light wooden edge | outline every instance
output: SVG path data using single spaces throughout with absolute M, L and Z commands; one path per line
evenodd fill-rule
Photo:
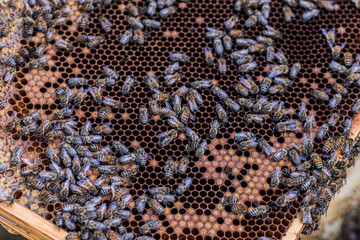
M 301 214 L 298 214 L 291 224 L 290 227 L 286 233 L 286 235 L 281 239 L 284 240 L 294 240 L 299 238 L 304 226 L 301 221 Z M 360 114 L 357 114 L 353 119 L 353 125 L 351 131 L 350 138 L 354 139 L 355 141 L 356 137 L 360 134 Z
M 0 221 L 2 225 L 8 227 L 12 229 L 26 238 L 32 240 L 64 240 L 68 233 L 64 230 L 51 223 L 45 219 L 28 209 L 24 207 L 17 203 L 8 206 L 4 203 L 0 203 Z

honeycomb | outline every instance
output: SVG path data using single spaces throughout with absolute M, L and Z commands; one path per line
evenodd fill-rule
M 104 137 L 100 145 L 104 146 L 116 140 L 121 141 L 133 152 L 137 146 L 142 146 L 153 158 L 147 166 L 140 168 L 140 173 L 129 188 L 134 201 L 150 187 L 165 185 L 174 189 L 177 183 L 189 175 L 194 179 L 189 191 L 167 207 L 163 215 L 158 216 L 149 209 L 145 215 L 138 214 L 131 202 L 132 217 L 122 223 L 129 232 L 136 232 L 145 221 L 159 219 L 163 227 L 151 236 L 157 239 L 194 239 L 199 240 L 222 239 L 256 239 L 262 236 L 280 240 L 286 233 L 300 209 L 299 200 L 292 203 L 290 208 L 284 208 L 280 211 L 271 210 L 266 218 L 251 218 L 248 214 L 237 217 L 219 203 L 222 196 L 235 196 L 251 210 L 258 203 L 268 205 L 289 189 L 283 187 L 272 189 L 269 184 L 271 175 L 276 166 L 292 166 L 288 159 L 274 163 L 262 153 L 260 148 L 250 151 L 238 152 L 233 139 L 235 132 L 250 131 L 270 142 L 276 150 L 290 146 L 302 139 L 302 133 L 278 133 L 273 130 L 274 123 L 270 117 L 259 126 L 244 121 L 245 110 L 229 116 L 229 124 L 221 127 L 216 139 L 212 139 L 204 156 L 200 159 L 190 158 L 189 170 L 183 175 L 176 174 L 170 179 L 165 179 L 162 169 L 169 156 L 178 161 L 183 155 L 187 141 L 183 133 L 167 148 L 158 148 L 156 135 L 169 129 L 164 119 L 154 116 L 147 125 L 141 125 L 138 120 L 139 106 L 145 105 L 152 94 L 142 79 L 152 70 L 159 77 L 170 63 L 169 58 L 170 52 L 182 52 L 188 54 L 191 59 L 180 67 L 184 77 L 173 86 L 166 88 L 163 77 L 159 78 L 165 92 L 171 92 L 183 85 L 202 79 L 208 79 L 223 89 L 234 99 L 238 97 L 233 87 L 238 75 L 236 65 L 228 60 L 228 72 L 224 75 L 219 75 L 216 66 L 208 67 L 204 60 L 203 49 L 208 46 L 212 47 L 212 41 L 203 37 L 207 27 L 222 29 L 223 22 L 233 14 L 233 1 L 207 0 L 191 0 L 179 3 L 177 13 L 162 21 L 162 26 L 159 30 L 151 31 L 142 47 L 133 43 L 123 46 L 119 46 L 119 36 L 127 27 L 124 14 L 127 1 L 116 0 L 109 7 L 91 12 L 89 26 L 81 31 L 77 30 L 76 19 L 79 15 L 78 7 L 73 1 L 69 1 L 72 12 L 64 26 L 58 27 L 57 34 L 73 43 L 75 49 L 71 52 L 58 51 L 51 45 L 47 55 L 48 64 L 44 69 L 30 70 L 26 67 L 20 69 L 8 93 L 8 104 L 3 112 L 5 122 L 16 111 L 21 117 L 35 110 L 40 110 L 42 121 L 58 110 L 58 100 L 54 98 L 55 89 L 66 85 L 68 78 L 74 76 L 88 78 L 90 87 L 102 75 L 101 66 L 107 66 L 115 70 L 121 77 L 114 87 L 106 88 L 102 95 L 120 100 L 125 106 L 120 109 L 114 109 L 107 117 L 111 122 L 113 133 Z M 297 109 L 301 102 L 306 102 L 309 113 L 316 116 L 318 126 L 326 122 L 330 113 L 339 112 L 342 120 L 353 115 L 350 109 L 359 94 L 359 87 L 352 87 L 337 109 L 330 110 L 325 103 L 316 101 L 310 95 L 310 89 L 331 89 L 331 84 L 343 82 L 339 74 L 329 72 L 328 65 L 331 60 L 331 52 L 319 28 L 331 29 L 335 26 L 337 42 L 347 42 L 346 50 L 359 55 L 359 13 L 350 1 L 337 1 L 334 12 L 321 11 L 320 15 L 308 24 L 301 19 L 302 9 L 293 9 L 296 16 L 290 25 L 283 21 L 282 0 L 272 0 L 269 23 L 283 33 L 283 37 L 276 41 L 276 48 L 281 48 L 291 63 L 300 62 L 303 68 L 294 84 L 282 95 L 268 96 L 270 100 L 283 100 L 285 108 Z M 18 202 L 51 222 L 63 205 L 54 195 L 54 204 L 46 205 L 35 198 L 39 191 L 27 189 L 19 173 L 20 165 L 16 168 L 9 168 L 0 179 L 0 186 L 12 192 Z M 39 164 L 47 171 L 49 162 L 44 153 L 45 148 L 56 144 L 40 141 L 33 137 L 21 137 L 15 132 L 1 134 L 1 146 L 3 159 L 10 159 L 10 152 L 3 149 L 13 150 L 18 145 L 26 146 L 27 153 L 23 156 Z M 200 90 L 205 102 L 195 114 L 197 121 L 188 123 L 188 127 L 195 129 L 202 139 L 207 139 L 209 124 L 216 118 L 215 107 L 218 100 L 207 90 Z M 100 13 L 113 22 L 112 32 L 106 36 L 106 43 L 95 49 L 88 49 L 84 43 L 76 43 L 76 39 L 81 33 L 97 35 L 103 34 L 98 19 Z M 88 119 L 94 124 L 100 125 L 104 122 L 97 118 L 97 108 L 89 96 L 81 107 L 74 107 L 79 129 Z M 266 75 L 266 67 L 264 56 L 255 54 L 260 65 L 250 74 L 258 85 Z M 128 96 L 119 93 L 127 74 L 135 77 L 137 84 Z M 21 46 L 40 46 L 42 33 L 29 39 L 24 38 L 19 41 Z M 256 26 L 244 32 L 246 37 L 255 38 L 264 30 L 264 26 Z M 342 133 L 342 127 L 339 123 L 331 132 L 335 137 Z M 236 28 L 242 29 L 247 17 L 242 14 Z M 233 175 L 227 175 L 222 171 L 226 166 L 233 167 Z M 320 154 L 323 143 L 316 141 L 313 145 Z M 135 1 L 140 8 L 146 1 Z M 294 114 L 291 119 L 298 119 Z

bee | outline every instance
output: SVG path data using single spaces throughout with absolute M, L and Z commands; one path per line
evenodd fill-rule
M 258 66 L 257 62 L 253 61 L 251 62 L 249 62 L 238 67 L 238 71 L 243 74 L 253 70 Z
M 353 63 L 353 58 L 352 54 L 348 51 L 344 53 L 344 65 L 347 67 L 351 67 Z
M 262 107 L 261 112 L 262 113 L 267 114 L 272 112 L 276 109 L 278 108 L 279 104 L 280 104 L 278 100 L 274 100 L 276 101 L 269 102 Z
M 180 174 L 185 174 L 188 168 L 189 160 L 189 158 L 185 157 L 183 157 L 180 161 L 179 163 L 178 170 Z
M 212 50 L 208 47 L 205 47 L 204 50 L 205 58 L 205 62 L 206 60 L 207 65 L 212 65 L 214 62 L 214 58 L 212 54 Z
M 257 141 L 256 137 L 253 137 L 247 140 L 245 140 L 239 143 L 239 149 L 242 151 L 246 151 L 253 148 L 255 148 L 260 144 Z
M 173 110 L 174 110 L 176 114 L 181 114 L 182 109 L 181 104 L 181 98 L 176 94 L 174 94 L 172 98 L 172 100 Z
M 28 136 L 32 133 L 35 132 L 38 127 L 39 126 L 35 123 L 37 122 L 32 122 L 31 124 L 21 127 L 18 132 L 20 136 Z
M 335 127 L 335 126 L 340 119 L 341 117 L 339 113 L 333 113 L 328 120 L 328 125 L 331 127 Z
M 330 70 L 336 72 L 341 73 L 339 74 L 346 73 L 347 73 L 348 69 L 347 70 L 346 66 L 342 65 L 339 63 L 335 61 L 331 61 L 331 63 L 329 65 Z
M 62 109 L 55 112 L 54 111 L 53 119 L 63 119 L 71 116 L 74 112 L 70 107 L 69 104 L 67 107 Z
M 167 121 L 170 126 L 175 128 L 180 131 L 184 131 L 185 130 L 185 126 L 178 118 L 174 116 L 170 116 Z
M 151 0 L 151 2 L 150 0 L 148 6 L 146 10 L 147 15 L 152 16 L 154 16 L 156 13 L 157 6 L 157 2 L 155 0 Z
M 139 10 L 134 4 L 130 3 L 129 2 L 126 6 L 126 10 L 133 16 L 135 17 L 139 16 Z M 151 3 L 150 1 L 149 6 Z M 156 5 L 156 2 L 155 3 Z
M 248 124 L 253 123 L 258 124 L 256 125 L 260 125 L 264 120 L 265 115 L 261 114 L 246 114 L 244 118 L 244 119 Z
M 145 41 L 145 36 L 149 35 L 148 34 L 143 32 L 140 28 L 138 28 L 134 30 L 133 39 L 136 42 L 140 45 L 143 45 Z
M 277 187 L 280 183 L 280 180 L 282 179 L 280 179 L 282 175 L 281 169 L 278 166 L 273 172 L 270 184 L 272 188 L 273 187 Z
M 245 21 L 244 25 L 246 28 L 250 28 L 256 25 L 256 24 L 258 20 L 258 19 L 256 15 L 252 15 Z
M 332 99 L 330 99 L 329 103 L 328 107 L 329 105 L 329 109 L 333 109 L 337 107 L 340 103 L 342 100 L 342 95 L 340 94 L 335 94 Z
M 304 159 L 304 157 L 300 155 L 296 149 L 295 148 L 291 148 L 289 151 L 289 156 L 292 162 L 295 166 L 297 166 L 301 164 L 302 159 Z
M 230 51 L 232 48 L 232 39 L 229 35 L 225 35 L 222 40 L 223 42 L 224 47 L 226 51 Z
M 248 140 L 254 137 L 255 135 L 251 132 L 245 131 L 241 131 L 243 132 L 239 132 L 235 133 L 234 140 L 238 142 L 245 141 L 243 140 Z
M 119 42 L 121 46 L 123 46 L 129 43 L 129 42 L 133 36 L 134 33 L 132 29 L 129 29 L 125 31 L 120 37 L 120 38 Z
M 268 98 L 266 97 L 261 96 L 258 100 L 254 105 L 252 110 L 254 113 L 258 113 L 261 111 L 263 104 L 264 106 L 267 102 Z
M 144 25 L 150 29 L 150 30 L 160 28 L 161 26 L 161 22 L 156 20 L 148 19 L 143 19 L 142 21 Z
M 230 108 L 231 110 L 235 112 L 239 112 L 241 108 L 241 106 L 232 99 L 231 98 L 227 98 L 224 102 L 226 106 Z
M 45 54 L 47 52 L 48 48 L 48 43 L 44 43 L 40 45 L 33 54 L 33 57 L 38 58 L 39 58 Z
M 219 131 L 220 125 L 219 121 L 216 119 L 214 120 L 212 120 L 214 121 L 210 123 L 209 137 L 211 138 L 215 138 L 217 135 Z
M 82 13 L 81 13 L 79 17 L 76 20 L 77 25 L 78 23 L 78 29 L 81 30 L 85 28 L 89 25 L 90 21 L 88 17 L 88 14 L 84 12 Z
M 260 43 L 255 43 L 257 44 L 251 44 L 248 48 L 249 52 L 252 53 L 261 52 L 265 51 L 266 47 L 264 44 Z
M 145 194 L 141 195 L 135 202 L 135 207 L 137 211 L 141 214 L 143 213 L 145 209 L 146 203 L 149 199 L 147 195 Z
M 266 205 L 261 205 L 253 209 L 249 212 L 250 217 L 259 217 L 260 215 L 264 215 L 268 213 L 269 211 L 269 207 Z
M 335 150 L 343 146 L 348 140 L 343 134 L 342 136 L 341 136 L 337 139 L 333 145 L 332 150 Z
M 354 113 L 358 113 L 360 110 L 360 99 L 359 99 L 355 101 L 353 106 L 351 107 L 351 111 Z
M 109 97 L 104 97 L 101 103 L 106 107 L 109 107 L 113 109 L 117 109 L 121 107 L 122 107 L 122 103 L 118 100 L 113 99 Z
M 218 59 L 218 70 L 220 74 L 225 74 L 227 70 L 227 67 L 225 58 L 222 57 Z
M 108 67 L 104 66 L 102 67 L 103 73 L 103 74 L 105 77 L 109 77 L 113 79 L 117 80 L 119 79 L 119 75 L 116 73 L 117 72 L 113 70 Z
M 15 57 L 11 55 L 9 56 L 4 55 L 0 55 L 0 63 L 7 65 L 10 67 L 11 67 L 15 68 L 17 64 L 16 61 Z
M 142 234 L 146 234 L 153 230 L 157 230 L 159 227 L 159 221 L 155 220 L 151 220 L 153 221 L 148 221 L 143 225 L 139 228 L 139 232 Z
M 271 38 L 266 37 L 262 36 L 257 36 L 256 41 L 257 42 L 265 45 L 270 46 L 274 45 L 274 40 Z M 267 47 L 266 48 L 267 50 Z
M 287 65 L 270 65 L 271 69 L 268 72 L 268 76 L 269 78 L 273 78 L 283 74 L 287 74 L 289 70 Z
M 169 59 L 171 60 L 169 61 L 176 62 L 181 62 L 183 63 L 189 61 L 190 57 L 189 56 L 185 54 L 179 53 L 173 52 L 175 53 L 171 53 Z
M 200 143 L 200 144 L 196 150 L 195 155 L 195 157 L 200 158 L 204 155 L 206 150 L 208 149 L 208 145 L 206 140 L 204 140 L 204 141 Z
M 53 40 L 56 33 L 56 30 L 53 28 L 49 28 L 46 33 L 45 35 L 45 39 L 47 43 L 49 43 Z
M 163 194 L 170 193 L 170 189 L 167 187 L 153 187 L 149 189 L 149 193 L 154 196 L 154 195 Z
M 145 105 L 141 105 L 139 111 L 139 119 L 141 123 L 142 124 L 144 125 L 148 123 L 149 121 L 149 115 L 148 110 Z
M 95 134 L 103 134 L 107 135 L 111 133 L 113 130 L 109 127 L 111 124 L 111 122 L 107 122 L 100 126 L 98 126 L 92 129 L 92 133 Z
M 345 42 L 343 43 L 339 46 L 340 45 L 335 45 L 333 48 L 333 45 L 329 45 L 332 52 L 332 56 L 333 60 L 335 60 L 339 59 L 342 49 L 346 46 L 346 43 Z M 346 65 L 346 62 L 345 63 Z
M 105 37 L 103 36 L 97 36 L 95 37 L 91 39 L 90 38 L 87 44 L 88 48 L 92 49 L 100 47 L 99 46 L 99 45 L 104 43 L 105 41 Z
M 284 4 L 282 9 L 285 22 L 289 23 L 291 22 L 294 17 L 295 19 L 295 15 L 292 11 L 289 5 L 285 4 Z
M 315 177 L 314 176 L 310 176 L 307 180 L 304 180 L 306 181 L 302 183 L 300 187 L 300 191 L 306 191 L 312 187 L 317 181 Z
M 76 86 L 81 87 L 87 84 L 88 82 L 89 81 L 85 78 L 77 77 L 70 77 L 68 81 L 68 86 L 71 88 Z
M 214 46 L 215 50 L 215 53 L 220 56 L 221 56 L 224 51 L 224 48 L 222 42 L 220 38 L 215 38 L 213 41 Z
M 205 33 L 205 37 L 208 38 L 222 38 L 224 35 L 225 34 L 224 31 L 211 28 L 207 28 L 206 30 L 208 31 Z M 236 33 L 239 34 L 239 32 Z
M 145 236 L 139 236 L 134 239 L 135 240 L 155 240 L 155 238 L 147 236 L 143 235 Z
M 228 94 L 223 90 L 219 87 L 217 86 L 212 86 L 211 88 L 211 92 L 221 100 L 225 101 L 228 97 Z
M 247 49 L 243 49 L 241 50 L 232 52 L 230 55 L 230 57 L 232 60 L 236 60 L 245 55 L 247 55 L 252 56 L 250 55 L 249 54 L 249 50 Z
M 229 19 L 225 21 L 224 25 L 226 29 L 230 30 L 233 29 L 239 20 L 239 16 L 237 15 L 232 15 Z
M 333 88 L 337 93 L 342 95 L 345 96 L 348 94 L 348 90 L 342 85 L 338 83 L 335 83 L 333 86 Z
M 192 183 L 192 179 L 191 177 L 187 177 L 187 178 L 183 180 L 184 181 L 179 184 L 178 185 L 178 189 L 177 187 L 176 192 L 178 195 L 182 195 L 184 194 L 186 190 L 188 190 L 190 186 Z
M 176 7 L 172 6 L 167 7 L 169 8 L 165 8 L 160 11 L 159 14 L 161 18 L 166 18 L 175 13 L 176 11 Z
M 49 204 L 53 203 L 53 199 L 51 195 L 45 190 L 41 191 L 39 194 L 39 198 L 46 202 L 48 204 Z
M 273 62 L 275 58 L 275 48 L 272 46 L 268 46 L 266 49 L 266 61 L 269 62 Z
M 292 202 L 297 200 L 298 191 L 296 190 L 293 190 L 289 191 L 277 198 L 277 200 L 275 202 L 275 206 L 282 208 L 288 205 Z
M 237 56 L 236 63 L 237 65 L 241 65 L 246 64 L 253 61 L 253 56 L 248 54 L 245 55 Z
M 154 199 L 150 199 L 148 202 L 149 206 L 153 209 L 156 214 L 161 215 L 164 213 L 164 209 L 160 203 Z
M 320 11 L 317 9 L 311 9 L 313 10 L 306 11 L 302 14 L 302 18 L 304 21 L 308 21 L 318 16 Z
M 272 156 L 273 155 L 275 151 L 274 149 L 265 139 L 261 138 L 258 140 L 259 144 L 259 145 L 262 149 L 263 153 L 264 153 L 268 156 Z M 282 153 L 288 150 L 286 149 L 282 149 L 284 150 L 280 151 L 280 155 L 282 156 L 284 154 Z M 285 156 L 287 155 L 286 153 Z
M 242 84 L 249 90 L 250 94 L 257 94 L 259 92 L 259 88 L 253 79 L 248 75 L 246 75 L 246 79 L 241 77 L 239 79 L 241 84 Z
M 173 63 L 166 68 L 164 72 L 164 74 L 165 76 L 174 74 L 176 72 L 180 70 L 180 66 L 178 62 L 174 62 L 176 63 Z
M 228 117 L 226 112 L 222 105 L 219 103 L 218 103 L 215 110 L 218 116 L 219 120 L 223 122 L 227 122 L 228 121 Z
M 41 58 L 37 59 L 32 59 L 29 63 L 29 69 L 32 70 L 38 68 L 42 68 L 47 64 L 48 60 L 45 58 Z
M 103 165 L 99 165 L 98 168 L 99 172 L 105 174 L 110 174 L 118 172 L 118 168 L 115 166 Z M 121 163 L 121 158 L 120 161 Z
M 326 154 L 330 153 L 330 152 L 333 148 L 336 141 L 335 138 L 331 137 L 329 137 L 326 141 L 323 147 L 322 152 L 322 153 Z
M 78 42 L 88 42 L 94 39 L 96 37 L 93 35 L 88 35 L 82 34 L 78 36 L 77 41 Z
M 277 162 L 285 158 L 288 154 L 288 150 L 287 148 L 283 148 L 281 149 L 274 154 L 273 161 Z
M 14 55 L 15 60 L 18 65 L 20 66 L 24 66 L 25 64 L 25 58 L 21 56 L 21 55 L 17 53 L 17 54 Z
M 265 77 L 262 82 L 260 86 L 260 91 L 262 94 L 266 94 L 271 86 L 272 84 L 272 79 L 267 77 Z
M 329 96 L 323 91 L 315 89 L 316 90 L 311 90 L 311 92 L 310 92 L 313 97 L 317 100 L 325 101 L 329 101 Z
M 121 164 L 127 164 L 133 162 L 137 161 L 136 160 L 136 154 L 134 153 L 128 153 L 130 154 L 122 155 L 119 160 Z
M 311 153 L 313 150 L 313 139 L 311 131 L 309 135 L 308 135 L 305 133 L 304 132 L 303 143 L 304 147 L 306 148 L 309 153 Z
M 176 82 L 180 81 L 183 76 L 182 73 L 176 72 L 178 73 L 176 73 L 172 75 L 168 75 L 164 76 L 165 82 L 165 83 L 167 86 L 171 86 L 175 84 Z
M 34 28 L 35 22 L 32 18 L 28 17 L 25 17 L 24 20 L 24 35 L 27 37 L 32 36 L 34 32 Z
M 61 38 L 60 38 L 56 40 L 55 45 L 57 48 L 58 49 L 64 51 L 73 51 L 73 47 L 74 48 L 72 44 Z
M 7 71 L 6 72 L 6 73 L 3 78 L 5 83 L 10 83 L 15 79 L 16 73 L 17 72 L 15 67 L 9 67 Z
M 307 110 L 306 105 L 305 103 L 301 103 L 301 106 L 300 104 L 298 115 L 299 119 L 301 122 L 305 122 L 307 118 Z
M 233 197 L 225 197 L 221 198 L 220 202 L 223 206 L 227 206 L 232 205 L 238 202 L 239 200 L 237 198 Z
M 306 120 L 304 123 L 303 127 L 303 131 L 306 133 L 311 131 L 312 128 L 315 123 L 316 122 L 315 117 L 314 115 L 310 115 Z
M 22 123 L 25 125 L 29 125 L 35 121 L 40 117 L 40 113 L 39 111 L 35 111 L 31 113 L 30 113 L 23 118 Z

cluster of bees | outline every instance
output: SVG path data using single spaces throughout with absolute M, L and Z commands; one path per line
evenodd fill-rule
M 259 147 L 265 155 L 276 162 L 287 159 L 291 161 L 295 168 L 275 168 L 270 183 L 271 187 L 286 186 L 289 190 L 270 205 L 259 205 L 251 210 L 232 196 L 223 197 L 220 202 L 224 206 L 230 206 L 234 214 L 248 214 L 253 218 L 265 216 L 270 210 L 288 207 L 301 196 L 304 229 L 303 233 L 308 234 L 317 229 L 320 216 L 326 213 L 329 202 L 341 187 L 346 177 L 346 168 L 352 166 L 359 149 L 359 139 L 349 139 L 352 123 L 351 118 L 343 121 L 344 130 L 342 136 L 332 136 L 328 133 L 338 124 L 341 117 L 339 113 L 333 113 L 326 122 L 317 129 L 316 138 L 325 142 L 320 152 L 314 151 L 314 132 L 317 128 L 315 115 L 308 115 L 306 105 L 302 102 L 297 113 L 298 120 L 286 120 L 296 112 L 292 109 L 286 109 L 282 101 L 271 101 L 263 95 L 283 94 L 294 83 L 301 68 L 300 63 L 294 63 L 290 68 L 287 58 L 281 49 L 275 51 L 274 42 L 282 36 L 281 32 L 268 25 L 271 0 L 235 0 L 235 12 L 244 12 L 248 17 L 244 25 L 247 29 L 259 23 L 267 28 L 255 39 L 244 38 L 243 30 L 234 29 L 239 20 L 239 15 L 234 15 L 225 21 L 223 30 L 208 28 L 205 37 L 212 40 L 220 74 L 227 74 L 225 52 L 230 52 L 229 56 L 238 66 L 238 72 L 242 75 L 233 87 L 241 97 L 234 101 L 223 89 L 208 80 L 199 80 L 182 86 L 171 92 L 163 92 L 155 72 L 148 72 L 144 80 L 152 95 L 147 104 L 139 107 L 139 123 L 146 125 L 153 114 L 166 119 L 170 129 L 157 135 L 159 148 L 167 147 L 184 131 L 187 141 L 186 152 L 200 159 L 208 149 L 208 140 L 217 137 L 220 127 L 228 122 L 228 110 L 237 113 L 243 108 L 250 112 L 243 117 L 246 123 L 260 125 L 268 114 L 275 123 L 274 130 L 280 133 L 289 132 L 303 132 L 303 140 L 289 148 L 281 148 L 276 153 L 270 142 L 244 131 L 236 133 L 234 139 L 239 150 L 245 151 Z M 81 77 L 69 77 L 67 85 L 56 89 L 56 96 L 59 100 L 59 108 L 50 119 L 40 121 L 40 111 L 35 111 L 20 119 L 15 111 L 5 128 L 11 132 L 17 132 L 21 136 L 33 136 L 47 142 L 60 141 L 59 149 L 48 148 L 44 151 L 51 162 L 47 171 L 23 157 L 25 150 L 20 146 L 13 151 L 10 165 L 15 167 L 21 163 L 26 165 L 19 170 L 28 187 L 39 191 L 39 198 L 46 203 L 54 203 L 53 193 L 63 202 L 63 207 L 55 216 L 55 225 L 69 229 L 68 239 L 122 239 L 153 240 L 147 234 L 160 228 L 158 220 L 150 220 L 140 227 L 138 237 L 120 224 L 131 216 L 129 205 L 132 198 L 128 190 L 133 179 L 152 157 L 140 146 L 132 152 L 118 140 L 104 147 L 100 143 L 104 136 L 113 132 L 109 121 L 104 120 L 111 111 L 124 107 L 122 102 L 109 97 L 103 97 L 104 88 L 113 86 L 122 78 L 113 69 L 103 66 L 103 76 L 92 86 L 88 86 L 88 79 Z M 17 67 L 23 67 L 27 61 L 29 69 L 42 68 L 48 63 L 44 55 L 52 43 L 60 51 L 73 51 L 73 44 L 61 38 L 55 39 L 56 28 L 64 24 L 70 12 L 66 0 L 24 0 L 24 37 L 32 37 L 36 31 L 43 33 L 45 42 L 37 47 L 23 48 L 13 56 L 0 55 L 0 62 L 9 67 L 4 77 L 4 82 L 11 83 L 15 76 Z M 145 7 L 139 8 L 130 2 L 126 5 L 128 29 L 120 36 L 120 45 L 127 45 L 131 40 L 140 45 L 144 43 L 146 35 L 145 29 L 151 30 L 161 27 L 161 22 L 151 18 L 158 14 L 162 19 L 176 13 L 175 0 L 150 0 Z M 359 56 L 354 60 L 351 53 L 346 52 L 343 57 L 344 66 L 338 62 L 345 44 L 335 46 L 335 30 L 322 30 L 331 49 L 333 60 L 328 68 L 346 76 L 343 84 L 333 83 L 334 96 L 330 100 L 329 91 L 314 90 L 310 93 L 316 100 L 329 102 L 329 108 L 334 109 L 341 103 L 342 97 L 348 94 L 347 88 L 354 84 L 360 87 Z M 187 177 L 180 182 L 174 190 L 166 186 L 153 187 L 135 200 L 135 209 L 142 215 L 148 206 L 158 215 L 164 214 L 164 206 L 175 201 L 189 189 L 193 178 Z M 219 100 L 215 108 L 217 118 L 210 123 L 208 138 L 202 140 L 195 130 L 186 126 L 189 121 L 196 121 L 194 114 L 204 102 L 201 93 L 208 91 Z M 294 16 L 290 8 L 298 6 L 306 9 L 302 17 L 306 22 L 319 15 L 319 7 L 332 12 L 334 7 L 331 1 L 284 0 L 283 12 L 285 21 L 289 23 Z M 74 106 L 81 106 L 89 95 L 98 107 L 98 118 L 106 122 L 96 127 L 89 120 L 79 126 L 74 117 Z M 165 70 L 163 76 L 165 85 L 172 86 L 181 80 L 180 65 L 190 60 L 190 56 L 183 53 L 173 52 L 168 59 L 172 62 Z M 89 13 L 95 9 L 110 6 L 112 0 L 78 0 L 80 15 L 76 21 L 80 31 L 89 25 Z M 186 174 L 190 160 L 185 154 L 178 162 L 169 157 L 163 168 L 165 178 L 171 178 L 174 173 Z M 265 53 L 268 65 L 267 75 L 259 85 L 248 74 L 258 66 L 255 57 L 255 53 Z M 96 48 L 105 42 L 106 37 L 80 34 L 76 41 L 86 43 L 88 48 Z M 129 94 L 136 82 L 132 76 L 127 76 L 120 91 L 124 95 Z M 98 20 L 104 33 L 111 33 L 112 23 L 104 16 L 100 15 Z M 211 67 L 215 61 L 211 47 L 205 47 L 204 51 L 206 64 Z M 0 199 L 11 205 L 15 199 L 0 188 Z M 6 36 L 8 27 L 5 22 L 0 22 L 0 36 Z M 351 107 L 354 114 L 360 111 L 360 99 Z M 92 171 L 98 172 L 96 180 L 92 182 L 88 177 Z M 1 174 L 8 168 L 3 162 L 0 166 Z M 233 45 L 243 48 L 232 52 Z M 103 202 L 103 197 L 109 198 L 109 203 Z M 226 168 L 226 173 L 231 174 L 231 168 Z M 79 89 L 77 94 L 72 91 L 75 87 Z M 268 240 L 266 236 L 258 240 Z M 0 104 L 0 108 L 4 108 L 4 103 Z

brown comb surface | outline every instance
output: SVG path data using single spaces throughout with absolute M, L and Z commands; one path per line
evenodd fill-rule
M 288 159 L 275 163 L 265 156 L 258 148 L 253 151 L 237 152 L 233 139 L 235 132 L 250 131 L 272 143 L 276 149 L 289 146 L 301 140 L 302 133 L 290 133 L 280 134 L 274 131 L 274 123 L 269 116 L 261 126 L 244 123 L 245 110 L 230 115 L 228 124 L 220 128 L 220 133 L 209 145 L 209 149 L 201 159 L 190 158 L 190 167 L 185 175 L 176 174 L 170 179 L 165 178 L 162 169 L 169 156 L 177 160 L 181 158 L 187 141 L 183 133 L 167 148 L 158 148 L 156 135 L 169 129 L 166 121 L 154 116 L 147 125 L 140 125 L 138 118 L 139 105 L 146 104 L 152 93 L 142 80 L 148 71 L 154 71 L 159 77 L 170 63 L 168 59 L 171 52 L 187 53 L 192 58 L 180 68 L 184 78 L 172 87 L 166 87 L 163 78 L 159 78 L 165 92 L 171 92 L 185 84 L 198 80 L 208 79 L 223 89 L 235 100 L 238 96 L 233 87 L 239 75 L 235 64 L 228 58 L 228 70 L 225 75 L 219 75 L 215 65 L 208 67 L 204 60 L 203 47 L 212 47 L 212 42 L 204 37 L 207 27 L 223 29 L 223 22 L 233 14 L 233 1 L 220 1 L 192 0 L 186 3 L 179 3 L 177 13 L 162 21 L 162 28 L 152 31 L 142 46 L 131 43 L 125 46 L 119 46 L 119 36 L 127 27 L 125 9 L 127 2 L 117 0 L 105 9 L 97 9 L 90 14 L 90 25 L 82 31 L 78 31 L 75 21 L 79 15 L 78 6 L 70 1 L 72 12 L 65 25 L 58 29 L 58 35 L 74 43 L 74 50 L 70 52 L 57 51 L 52 45 L 46 56 L 50 61 L 45 69 L 30 70 L 25 67 L 19 70 L 13 85 L 7 90 L 10 94 L 3 121 L 15 111 L 21 116 L 36 110 L 40 110 L 42 120 L 49 118 L 57 108 L 54 92 L 59 86 L 65 86 L 69 76 L 86 77 L 91 85 L 102 75 L 101 67 L 106 66 L 116 70 L 121 77 L 113 88 L 106 88 L 103 95 L 119 100 L 126 105 L 118 110 L 114 109 L 107 117 L 111 121 L 114 132 L 104 138 L 101 144 L 105 146 L 115 140 L 120 140 L 133 151 L 140 144 L 154 159 L 137 175 L 130 190 L 134 201 L 152 186 L 166 185 L 175 188 L 176 184 L 187 176 L 193 177 L 193 183 L 188 191 L 173 204 L 169 204 L 163 215 L 157 216 L 149 209 L 145 215 L 140 215 L 133 209 L 131 218 L 122 224 L 130 231 L 135 231 L 147 220 L 160 218 L 162 228 L 151 236 L 157 239 L 256 239 L 261 236 L 281 239 L 300 210 L 298 201 L 293 202 L 290 208 L 283 208 L 280 212 L 271 210 L 266 218 L 251 218 L 247 215 L 236 216 L 220 204 L 222 196 L 235 196 L 248 206 L 250 211 L 257 203 L 270 204 L 288 189 L 269 187 L 272 172 L 276 166 L 292 166 Z M 317 102 L 309 94 L 311 89 L 331 88 L 331 84 L 342 81 L 337 73 L 330 73 L 328 66 L 331 60 L 331 52 L 319 28 L 330 29 L 335 26 L 337 43 L 347 42 L 346 50 L 359 54 L 359 24 L 360 14 L 349 1 L 337 1 L 335 13 L 322 10 L 318 17 L 306 23 L 301 18 L 304 9 L 293 9 L 296 17 L 291 24 L 284 23 L 282 11 L 282 0 L 273 0 L 269 24 L 282 32 L 284 37 L 276 41 L 276 49 L 281 48 L 289 60 L 289 65 L 299 61 L 302 65 L 302 70 L 292 86 L 282 95 L 269 96 L 269 100 L 282 100 L 286 108 L 297 109 L 301 102 L 306 102 L 310 113 L 315 114 L 318 126 L 325 122 L 331 113 L 338 111 L 341 115 L 340 123 L 347 117 L 354 117 L 350 109 L 359 92 L 359 88 L 352 87 L 337 109 L 329 110 L 326 103 Z M 39 191 L 27 189 L 19 173 L 20 165 L 16 168 L 9 168 L 0 180 L 0 186 L 12 191 L 17 190 L 14 195 L 18 202 L 51 221 L 62 205 L 55 196 L 55 204 L 46 205 L 35 198 Z M 8 161 L 15 146 L 25 144 L 28 152 L 23 156 L 42 165 L 46 171 L 49 162 L 43 151 L 50 144 L 31 137 L 21 137 L 14 132 L 10 134 L 1 134 L 0 147 L 4 161 Z M 197 121 L 188 123 L 188 127 L 194 129 L 203 140 L 208 135 L 209 123 L 216 118 L 215 107 L 219 100 L 207 90 L 200 90 L 205 102 L 195 114 Z M 97 19 L 101 13 L 113 23 L 112 32 L 108 34 L 106 42 L 97 49 L 88 49 L 85 44 L 75 42 L 80 33 L 97 35 L 104 34 Z M 80 128 L 87 119 L 98 125 L 102 120 L 96 119 L 98 106 L 88 97 L 81 107 L 74 107 Z M 264 55 L 256 54 L 256 61 L 261 64 L 250 74 L 258 85 L 266 75 L 266 64 Z M 255 38 L 265 29 L 262 25 L 245 30 L 243 24 L 247 17 L 242 13 L 236 28 L 244 30 L 246 37 Z M 128 95 L 121 95 L 120 90 L 127 75 L 132 75 L 138 83 Z M 22 46 L 39 46 L 42 33 L 34 37 L 20 40 Z M 330 133 L 337 135 L 342 134 L 342 127 L 339 123 Z M 224 166 L 233 167 L 233 176 L 226 175 L 223 171 Z M 323 142 L 314 142 L 314 149 L 320 154 Z M 137 1 L 138 6 L 143 6 L 145 1 Z M 90 180 L 98 174 L 94 171 Z

